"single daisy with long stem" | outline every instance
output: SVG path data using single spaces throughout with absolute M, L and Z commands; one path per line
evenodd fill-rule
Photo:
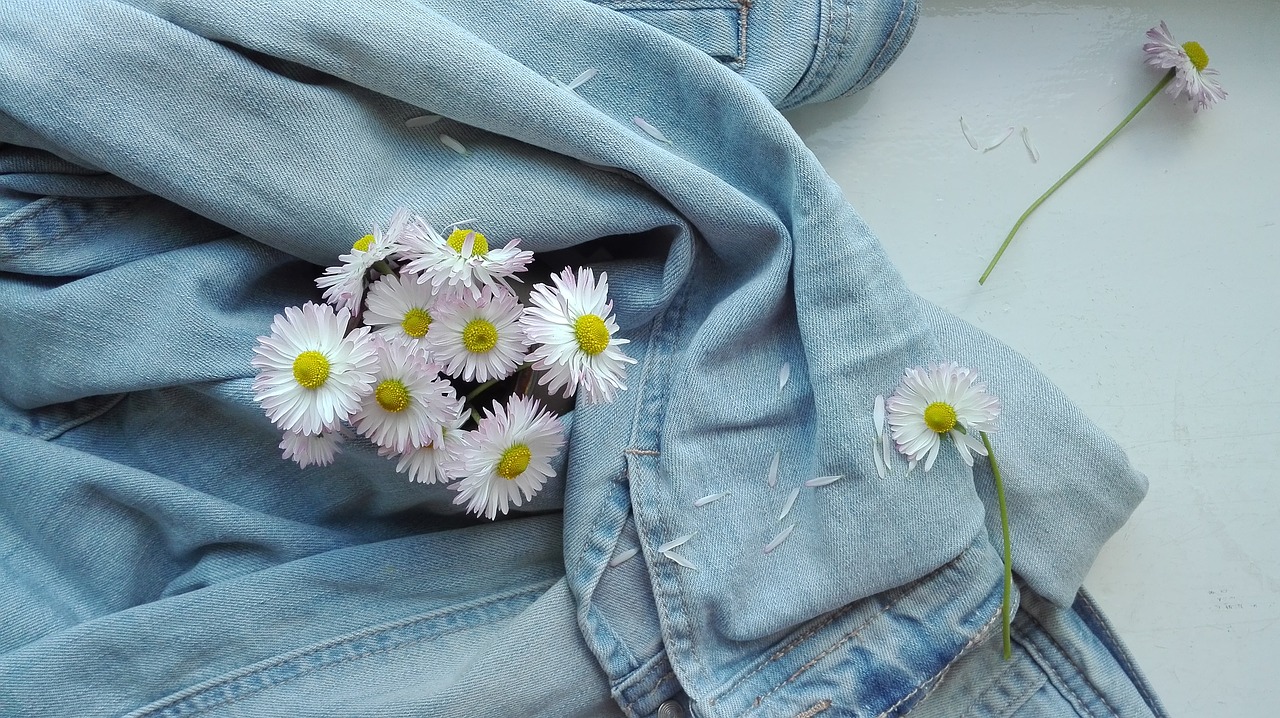
M 1209 58 L 1203 47 L 1193 40 L 1178 45 L 1162 20 L 1159 24 L 1146 32 L 1149 42 L 1143 45 L 1145 64 L 1167 71 L 1153 88 L 1111 132 L 1045 192 L 1031 204 L 1016 222 L 979 279 L 979 284 L 984 284 L 1021 226 L 1040 205 L 1097 154 L 1157 95 L 1167 87 L 1170 95 L 1176 98 L 1185 92 L 1193 106 L 1193 113 L 1225 99 L 1227 94 L 1215 78 L 1219 73 L 1208 66 Z

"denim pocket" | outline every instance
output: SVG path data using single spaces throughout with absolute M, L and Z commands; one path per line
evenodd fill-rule
M 652 26 L 698 49 L 723 63 L 740 64 L 746 54 L 746 22 L 750 3 L 745 0 L 596 0 L 595 4 L 621 13 Z

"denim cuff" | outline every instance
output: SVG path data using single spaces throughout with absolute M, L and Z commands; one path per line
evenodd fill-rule
M 913 33 L 918 15 L 917 0 L 821 0 L 819 24 L 812 63 L 807 73 L 778 107 L 783 110 L 826 101 L 858 92 L 878 78 L 896 59 Z

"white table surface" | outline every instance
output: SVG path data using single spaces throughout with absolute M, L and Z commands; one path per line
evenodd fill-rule
M 1023 352 L 1121 444 L 1151 481 L 1149 494 L 1125 527 L 1108 543 L 1086 581 L 1173 716 L 1280 716 L 1280 259 L 1280 2 L 1039 2 L 941 0 L 925 6 L 913 39 L 895 65 L 864 94 L 788 114 L 796 128 L 876 232 L 911 288 Z M 1109 146 L 1032 216 L 983 288 L 975 281 L 1018 215 L 1113 127 L 1159 79 L 1160 73 L 1141 64 L 1144 31 L 1164 18 L 1179 42 L 1195 39 L 1205 47 L 1230 97 L 1215 108 L 1194 115 L 1185 100 L 1155 99 Z M 974 152 L 960 131 L 962 115 L 981 142 L 1025 125 L 1041 158 L 1034 164 L 1018 133 L 992 152 Z

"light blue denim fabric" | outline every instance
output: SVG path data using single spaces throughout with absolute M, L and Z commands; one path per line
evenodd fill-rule
M 857 91 L 885 70 L 911 33 L 914 2 L 828 1 L 441 2 L 11 0 L 0 8 L 0 484 L 0 716 L 649 715 L 687 711 L 700 716 L 889 716 L 913 710 L 1031 715 L 1163 715 L 1103 622 L 1072 602 L 1096 551 L 1130 514 L 1146 487 L 1118 449 L 1018 355 L 909 293 L 866 227 L 776 110 Z M 366 444 L 353 443 L 332 467 L 300 471 L 278 457 L 277 434 L 251 400 L 250 349 L 278 310 L 314 297 L 317 270 L 400 205 L 417 208 L 438 225 L 473 216 L 491 238 L 517 237 L 551 264 L 587 262 L 609 273 L 619 319 L 637 365 L 619 402 L 575 410 L 562 480 L 494 526 L 463 516 L 446 490 L 409 484 Z M 945 451 L 932 472 L 877 478 L 870 456 L 872 397 L 892 391 L 904 368 L 947 358 L 978 367 L 1006 407 L 995 443 L 1006 471 L 1025 606 L 1018 620 L 1018 683 L 985 662 L 998 627 L 1001 561 L 992 541 L 990 474 Z M 785 526 L 775 517 L 791 489 L 820 474 L 845 474 L 845 480 L 799 494 L 790 539 L 768 556 L 761 549 Z M 686 569 L 657 554 L 659 543 L 695 531 L 680 551 L 698 567 Z M 600 73 L 574 93 L 557 84 L 591 67 Z M 426 111 L 449 118 L 425 130 L 403 124 Z M 445 131 L 470 148 L 463 158 L 437 141 Z M 635 116 L 661 128 L 669 145 L 640 132 Z M 764 480 L 775 451 L 781 455 L 776 488 Z M 723 490 L 732 496 L 699 509 L 693 500 Z M 640 555 L 611 568 L 609 559 L 634 546 Z

